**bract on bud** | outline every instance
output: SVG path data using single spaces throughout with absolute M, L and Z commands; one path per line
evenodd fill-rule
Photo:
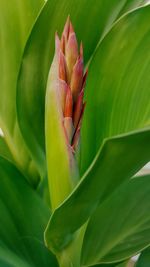
M 60 51 L 59 60 L 59 78 L 63 80 L 67 80 L 67 70 L 66 61 L 63 53 Z
M 79 57 L 76 62 L 73 68 L 71 78 L 71 88 L 74 100 L 76 101 L 79 93 L 80 93 L 83 80 L 83 62 L 81 58 Z
M 58 75 L 60 94 L 59 92 L 60 98 L 60 102 L 62 113 L 62 121 L 67 143 L 73 153 L 75 153 L 78 142 L 79 143 L 81 123 L 85 105 L 83 102 L 84 93 L 84 89 L 87 75 L 87 70 L 84 74 L 83 55 L 83 49 L 82 42 L 78 48 L 78 45 L 76 36 L 69 16 L 65 25 L 65 26 L 60 40 L 57 34 L 56 35 L 55 45 L 56 43 L 55 55 L 57 52 L 58 67 L 57 71 Z

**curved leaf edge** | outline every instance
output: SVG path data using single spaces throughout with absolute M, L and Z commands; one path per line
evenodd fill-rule
M 20 130 L 21 133 L 26 146 L 28 152 L 35 165 L 39 171 L 41 180 L 43 180 L 46 175 L 46 169 L 43 173 L 43 169 L 38 166 L 36 159 L 35 161 L 34 156 L 28 145 L 27 141 L 26 143 L 26 138 L 24 134 L 24 129 L 21 122 L 22 121 L 21 118 L 19 110 L 19 100 L 18 102 L 20 92 L 19 91 L 19 86 L 18 86 L 22 69 L 22 65 L 26 51 L 29 45 L 32 34 L 35 28 L 35 26 L 43 10 L 44 10 L 47 3 L 48 2 L 44 0 L 44 1 L 43 5 L 39 11 L 39 12 L 34 22 L 31 27 L 27 37 L 26 42 L 24 46 L 22 55 L 21 60 L 20 66 L 17 77 L 16 90 L 16 107 L 17 119 Z M 42 155 L 42 161 L 45 162 L 45 155 L 42 150 L 40 151 Z
M 102 264 L 106 265 L 106 267 L 107 267 L 107 263 L 108 264 L 120 264 L 120 262 L 123 262 L 129 260 L 129 258 L 131 258 L 135 256 L 135 253 L 131 253 L 131 254 L 127 256 L 129 257 L 125 257 L 121 258 L 117 261 L 106 261 L 108 262 L 104 261 L 105 262 L 101 261 L 101 263 L 92 263 L 94 264 L 89 266 L 91 266 L 91 267 L 96 265 L 97 267 L 100 264 L 100 265 Z M 136 255 L 139 254 L 145 250 L 150 247 L 150 242 L 149 244 L 145 246 L 141 249 L 136 252 Z M 148 175 L 142 175 L 131 178 L 133 179 L 148 178 L 150 178 L 150 174 L 146 174 Z M 87 265 L 82 265 L 82 267 L 87 267 Z M 108 198 L 104 201 L 108 201 L 109 197 Z M 121 187 L 123 185 L 122 183 Z M 116 188 L 115 192 L 117 190 Z M 126 183 L 125 181 L 124 184 Z M 111 194 L 110 197 L 111 199 Z M 87 225 L 88 227 L 88 224 Z
M 112 137 L 106 138 L 105 138 L 92 162 L 87 170 L 83 175 L 81 178 L 81 179 L 77 185 L 64 201 L 55 209 L 53 213 L 52 213 L 46 228 L 44 234 L 44 239 L 45 245 L 55 253 L 56 253 L 56 251 L 49 247 L 49 242 L 47 242 L 47 233 L 50 225 L 53 220 L 54 217 L 61 208 L 72 198 L 80 186 L 84 183 L 86 178 L 90 173 L 94 167 L 97 161 L 103 150 L 111 141 L 121 139 L 129 136 L 133 136 L 137 134 L 142 133 L 150 132 L 150 127 L 145 127 L 147 128 L 144 128 L 126 133 L 124 134 L 120 134 Z M 78 229 L 83 225 L 82 223 Z M 123 259 L 121 260 L 125 260 L 127 259 Z M 133 173 L 136 174 L 136 173 L 137 172 Z M 71 240 L 67 241 L 70 242 L 70 241 Z
M 93 52 L 93 53 L 89 59 L 87 63 L 87 66 L 89 66 L 91 62 L 94 58 L 96 54 L 99 47 L 103 41 L 107 36 L 113 29 L 119 21 L 120 21 L 125 17 L 131 14 L 132 13 L 136 12 L 136 11 L 144 8 L 150 5 L 150 2 L 143 4 L 139 6 L 127 11 L 120 16 L 114 21 L 110 27 L 106 32 L 104 30 L 104 34 L 100 37 L 99 41 L 98 41 L 94 51 Z

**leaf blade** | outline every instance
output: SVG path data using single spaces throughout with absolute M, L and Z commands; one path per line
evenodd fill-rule
M 149 99 L 150 93 L 149 87 L 150 79 L 149 81 L 150 56 L 148 48 L 150 43 L 149 36 L 149 27 L 148 22 L 150 10 L 149 4 L 148 6 L 141 8 L 127 14 L 119 20 L 105 37 L 99 46 L 89 67 L 89 72 L 87 81 L 86 96 L 85 98 L 87 103 L 83 120 L 82 133 L 82 139 L 81 156 L 83 155 L 81 162 L 81 173 L 83 174 L 91 162 L 104 139 L 113 136 L 146 127 L 150 125 L 149 117 L 150 109 Z
M 39 11 L 43 4 L 43 0 L 31 0 L 24 1 L 12 0 L 10 3 L 3 1 L 0 2 L 0 33 L 1 37 L 0 42 L 0 51 L 2 51 L 0 55 L 0 85 L 1 89 L 0 94 L 0 123 L 4 133 L 7 144 L 12 154 L 15 161 L 19 168 L 31 178 L 31 182 L 36 183 L 37 179 L 37 174 L 34 166 L 32 171 L 30 168 L 31 160 L 28 152 L 20 131 L 17 120 L 16 107 L 16 86 L 18 73 L 21 61 L 21 58 L 27 37 L 34 21 Z
M 48 219 L 49 215 L 49 209 L 43 202 L 36 192 L 32 190 L 27 182 L 20 172 L 16 168 L 14 165 L 1 157 L 0 158 L 0 174 L 1 178 L 0 197 L 0 214 L 1 218 L 0 223 L 0 259 L 4 260 L 7 253 L 10 257 L 8 262 L 14 266 L 16 261 L 17 266 L 19 267 L 19 261 L 21 266 L 43 266 L 47 267 L 48 264 L 58 265 L 54 257 L 47 250 L 44 245 L 43 235 L 44 229 Z
M 150 176 L 145 176 L 141 177 L 134 178 L 120 186 L 102 205 L 100 205 L 92 216 L 87 227 L 86 232 L 84 238 L 82 250 L 82 264 L 85 265 L 96 263 L 106 263 L 124 260 L 136 254 L 142 250 L 149 245 L 150 241 L 149 230 L 149 225 L 150 217 L 148 216 L 150 192 L 149 186 L 150 180 L 149 181 Z M 96 247 L 94 247 L 94 250 L 89 251 L 89 243 L 91 249 L 91 240 L 96 240 Z M 89 240 L 86 238 L 90 236 Z M 122 213 L 122 207 L 124 210 Z M 105 239 L 103 238 L 105 235 Z M 87 251 L 89 252 L 87 255 Z
M 150 149 L 149 145 L 150 135 L 150 130 L 139 132 L 107 139 L 99 151 L 89 169 L 85 174 L 73 192 L 60 207 L 57 208 L 50 219 L 50 220 L 45 233 L 45 237 L 49 248 L 54 249 L 54 251 L 61 251 L 71 240 L 75 231 L 81 227 L 91 215 L 93 213 L 99 202 L 103 202 L 123 181 L 127 180 L 132 176 L 150 160 Z M 74 213 L 71 213 L 73 209 Z M 68 215 L 72 214 L 72 216 Z
M 148 267 L 150 262 L 150 249 L 148 248 L 142 252 L 136 264 L 136 267 Z

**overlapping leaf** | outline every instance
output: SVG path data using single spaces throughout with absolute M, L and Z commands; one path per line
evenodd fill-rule
M 149 213 L 150 205 L 150 176 L 141 177 L 135 178 L 124 184 L 117 190 L 101 205 L 97 208 L 95 212 L 92 216 L 89 222 L 85 233 L 82 250 L 82 265 L 86 266 L 98 263 L 106 263 L 118 261 L 131 257 L 150 244 L 150 217 Z M 95 246 L 92 246 L 94 241 Z
M 9 149 L 3 136 L 0 136 L 0 156 L 1 156 L 7 159 L 8 160 L 13 161 L 13 159 Z
M 26 0 L 24 1 L 12 0 L 10 1 L 0 1 L 0 68 L 0 124 L 3 130 L 7 144 L 13 156 L 16 163 L 22 171 L 26 172 L 27 175 L 32 176 L 33 174 L 33 183 L 36 182 L 37 175 L 33 169 L 32 171 L 32 164 L 18 126 L 16 115 L 16 88 L 17 78 L 19 70 L 23 49 L 25 45 L 28 35 L 33 23 L 41 8 L 44 2 L 43 0 Z
M 44 245 L 43 236 L 43 232 L 49 216 L 49 211 L 47 207 L 38 196 L 30 187 L 23 176 L 17 170 L 13 165 L 6 160 L 0 157 L 0 184 L 1 182 L 0 191 L 0 262 L 3 262 L 4 266 L 27 267 L 31 266 L 35 267 L 40 267 L 57 266 L 55 258 L 47 250 Z
M 72 235 L 88 218 L 94 210 L 99 202 L 101 202 L 110 195 L 114 189 L 124 181 L 136 173 L 150 158 L 150 130 L 123 136 L 122 136 L 106 140 L 103 146 L 100 150 L 89 169 L 85 174 L 77 187 L 65 202 L 57 209 L 56 209 L 49 222 L 45 235 L 48 247 L 56 251 L 62 250 L 68 242 L 72 239 Z
M 150 40 L 150 27 L 149 22 L 150 10 L 150 6 L 147 6 L 136 11 L 122 18 L 113 28 L 100 45 L 90 65 L 87 83 L 86 94 L 86 101 L 87 103 L 83 122 L 82 133 L 82 173 L 86 170 L 97 151 L 104 138 L 146 127 L 150 125 L 150 77 L 149 73 L 150 65 L 150 54 L 149 50 Z
M 137 262 L 136 267 L 149 267 L 150 263 L 150 249 L 148 248 L 142 252 Z

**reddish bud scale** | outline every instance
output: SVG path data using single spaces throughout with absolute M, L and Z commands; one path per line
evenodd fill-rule
M 65 58 L 63 53 L 60 51 L 59 62 L 59 78 L 65 81 L 67 79 L 66 64 Z
M 64 119 L 63 122 L 64 129 L 67 142 L 72 152 L 76 151 L 79 142 L 80 136 L 80 132 L 82 117 L 84 112 L 85 104 L 83 103 L 84 91 L 87 75 L 87 70 L 84 75 L 83 56 L 83 47 L 81 42 L 79 50 L 78 52 L 78 45 L 76 35 L 75 33 L 69 17 L 68 18 L 64 28 L 61 39 L 60 41 L 57 34 L 56 37 L 56 41 L 57 51 L 59 58 L 59 71 L 58 69 L 60 84 L 60 95 L 62 111 Z
M 71 90 L 69 86 L 68 85 L 66 99 L 65 104 L 64 117 L 68 117 L 72 118 L 73 106 L 73 102 Z

